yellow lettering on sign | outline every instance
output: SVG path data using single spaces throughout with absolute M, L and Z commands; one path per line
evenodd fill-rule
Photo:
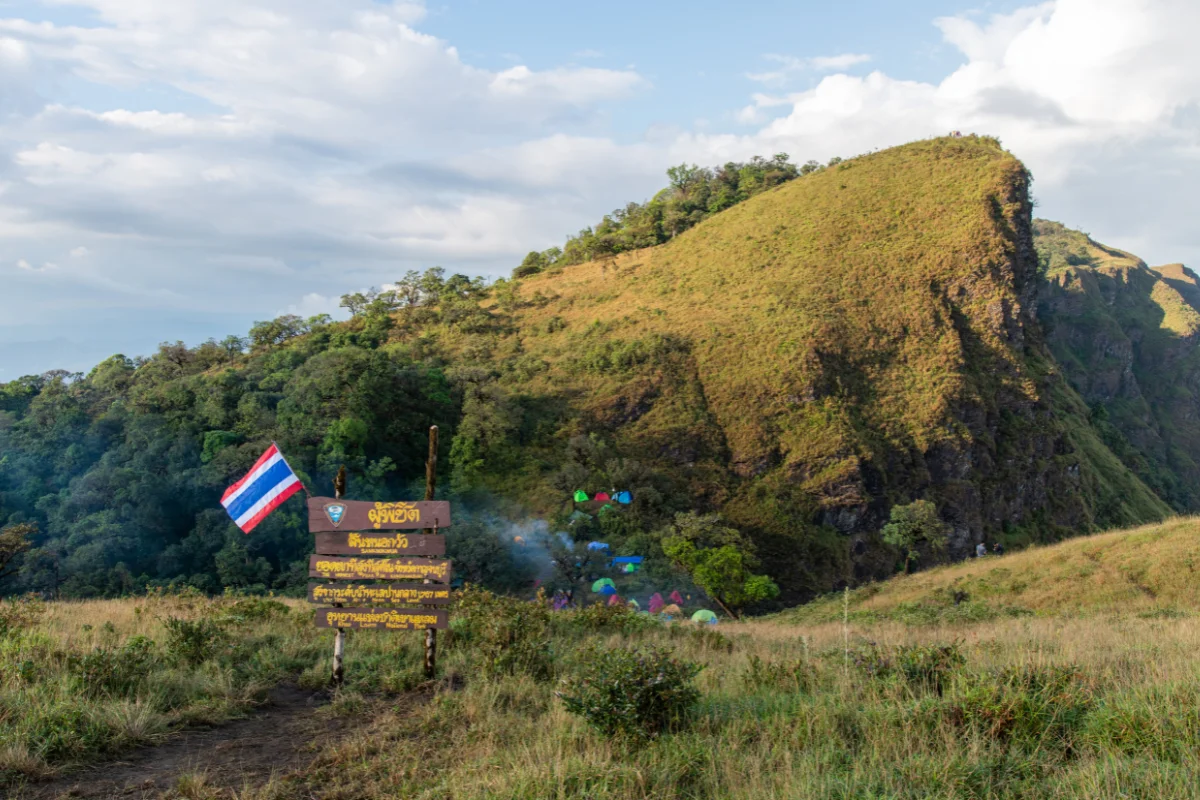
M 408 540 L 407 535 L 401 534 L 385 536 L 366 536 L 360 533 L 350 533 L 347 542 L 349 546 L 365 549 L 404 549 L 408 547 Z
M 419 509 L 415 503 L 396 502 L 392 503 L 377 502 L 368 512 L 368 518 L 376 530 L 385 524 L 403 524 L 409 522 L 419 522 L 421 518 Z
M 315 561 L 315 568 L 324 573 L 339 574 L 353 572 L 386 579 L 412 579 L 430 576 L 444 580 L 447 579 L 450 566 L 448 561 L 430 565 L 406 564 L 386 559 L 365 559 L 351 558 L 344 561 L 320 560 Z
M 312 590 L 312 597 L 315 602 L 330 603 L 348 603 L 427 602 L 438 599 L 449 599 L 450 591 L 449 587 L 407 588 L 361 585 L 333 585 L 315 585 Z
M 438 621 L 437 615 L 427 613 L 397 610 L 369 612 L 331 610 L 326 613 L 330 625 L 355 624 L 362 626 L 408 627 L 419 625 L 436 625 Z

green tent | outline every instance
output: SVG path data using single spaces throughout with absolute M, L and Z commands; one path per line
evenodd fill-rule
M 715 613 L 710 610 L 702 609 L 695 612 L 691 618 L 693 622 L 702 623 L 716 624 L 718 619 Z
M 600 578 L 592 584 L 592 592 L 601 593 L 605 587 L 609 587 L 615 589 L 615 583 L 609 578 Z
M 574 494 L 574 501 L 578 503 L 587 502 L 589 499 L 588 494 L 581 490 L 576 490 Z
M 633 573 L 637 572 L 638 568 L 637 564 L 630 563 L 623 566 L 623 571 L 626 573 Z

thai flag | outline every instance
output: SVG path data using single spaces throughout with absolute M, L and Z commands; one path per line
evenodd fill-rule
M 243 478 L 227 489 L 221 502 L 233 520 L 244 533 L 248 533 L 293 494 L 303 488 L 302 484 L 285 460 L 277 445 L 273 443 L 270 447 Z

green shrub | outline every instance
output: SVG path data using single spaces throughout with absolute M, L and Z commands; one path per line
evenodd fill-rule
M 247 622 L 286 617 L 290 612 L 288 606 L 277 600 L 259 596 L 242 596 L 235 599 L 223 609 L 219 617 L 221 621 L 233 624 L 243 624 Z
M 215 656 L 227 640 L 226 633 L 221 622 L 213 619 L 203 618 L 193 621 L 174 617 L 170 617 L 162 622 L 167 632 L 166 650 L 175 660 L 188 665 L 195 666 Z
M 111 746 L 113 739 L 111 729 L 81 705 L 54 705 L 44 709 L 39 709 L 27 719 L 24 737 L 29 744 L 30 752 L 47 761 L 54 761 L 82 755 L 89 752 L 102 751 Z
M 850 652 L 852 663 L 862 672 L 873 678 L 884 680 L 899 679 L 911 686 L 932 689 L 940 695 L 949 684 L 951 677 L 965 662 L 959 643 L 901 646 L 888 649 L 871 642 Z
M 7 598 L 0 602 L 0 636 L 4 636 L 33 627 L 45 610 L 45 603 L 34 596 L 28 596 Z
M 545 605 L 494 594 L 485 590 L 468 587 L 456 598 L 453 628 L 455 646 L 466 647 L 474 665 L 485 678 L 522 672 L 542 681 L 552 676 L 553 668 L 549 635 L 549 610 Z
M 742 674 L 742 681 L 748 692 L 767 689 L 810 694 L 818 685 L 818 674 L 815 666 L 803 659 L 780 661 L 763 660 L 756 655 L 751 655 L 746 671 Z
M 649 739 L 671 730 L 678 730 L 687 724 L 692 707 L 701 695 L 692 682 L 702 667 L 694 663 L 675 659 L 670 650 L 658 648 L 636 649 L 615 648 L 606 650 L 593 646 L 582 653 L 583 659 L 579 674 L 563 680 L 558 695 L 569 712 L 583 717 L 588 723 L 608 736 L 633 739 Z
M 1095 704 L 1095 694 L 1091 684 L 1080 670 L 1072 666 L 1022 665 L 974 677 L 957 685 L 955 695 L 950 704 L 950 718 L 953 723 L 1000 742 L 1040 749 L 1054 747 L 1069 753 L 1073 750 L 1075 737 Z
M 77 680 L 83 693 L 92 697 L 101 695 L 122 696 L 132 695 L 157 664 L 154 641 L 142 636 L 136 636 L 129 639 L 122 648 L 96 648 L 90 653 L 82 655 L 68 655 L 67 669 Z
M 625 634 L 634 634 L 660 627 L 661 623 L 652 616 L 640 613 L 626 605 L 622 604 L 610 606 L 599 602 L 582 608 L 561 613 L 555 617 L 556 622 L 560 620 L 571 626 L 588 631 L 618 632 Z

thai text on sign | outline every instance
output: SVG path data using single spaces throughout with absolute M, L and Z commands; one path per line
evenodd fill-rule
M 383 609 L 361 608 L 324 608 L 317 609 L 315 621 L 318 628 L 348 628 L 390 630 L 407 630 L 444 629 L 448 628 L 448 614 L 445 610 L 429 609 Z
M 406 604 L 449 604 L 451 591 L 448 586 L 436 584 L 365 584 L 357 583 L 339 584 L 309 583 L 308 600 L 315 603 L 363 606 Z
M 307 501 L 310 532 L 390 530 L 403 529 L 438 529 L 448 527 L 451 522 L 449 501 L 389 502 L 355 501 L 315 496 Z
M 448 584 L 451 574 L 451 561 L 415 558 L 377 559 L 314 555 L 310 557 L 309 577 L 332 579 L 363 579 L 404 581 L 429 579 Z
M 395 555 L 402 554 L 425 555 L 444 555 L 446 551 L 445 537 L 438 535 L 411 534 L 383 532 L 351 533 L 322 532 L 315 534 L 316 553 L 328 555 Z

